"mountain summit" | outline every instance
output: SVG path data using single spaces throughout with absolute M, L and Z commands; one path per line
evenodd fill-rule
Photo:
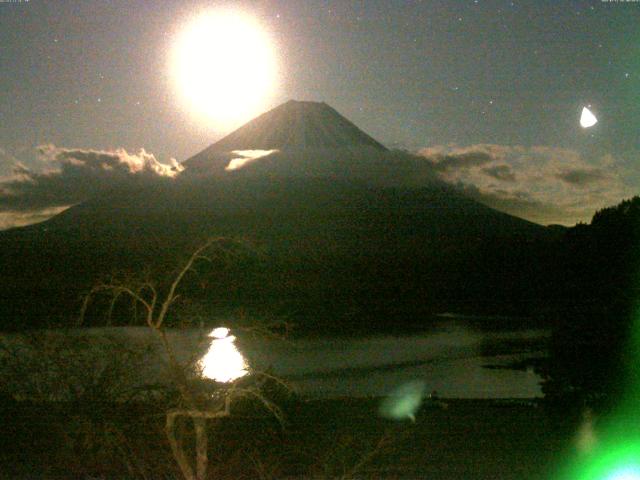
M 365 147 L 380 152 L 386 152 L 387 148 L 367 134 L 324 102 L 300 101 L 291 100 L 257 117 L 199 153 L 184 162 L 187 167 L 199 166 L 220 156 L 235 151 L 264 151 L 277 150 L 285 152 L 289 151 L 361 148 Z

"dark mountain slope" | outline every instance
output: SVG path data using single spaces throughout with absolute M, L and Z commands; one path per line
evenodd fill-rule
M 82 292 L 113 271 L 148 272 L 155 276 L 167 276 L 177 261 L 210 235 L 247 239 L 254 253 L 230 266 L 215 265 L 186 287 L 185 297 L 193 298 L 209 319 L 243 306 L 259 317 L 272 314 L 296 318 L 305 329 L 394 328 L 399 325 L 422 325 L 428 313 L 445 310 L 508 312 L 528 310 L 543 293 L 544 262 L 531 262 L 531 249 L 545 249 L 549 231 L 539 225 L 493 210 L 460 194 L 453 188 L 429 179 L 410 183 L 405 180 L 417 178 L 412 161 L 393 155 L 326 105 L 290 102 L 256 119 L 211 147 L 211 151 L 282 147 L 283 151 L 230 173 L 221 169 L 213 176 L 188 175 L 194 161 L 207 170 L 215 162 L 200 154 L 186 163 L 187 171 L 177 179 L 137 189 L 113 191 L 82 203 L 41 224 L 0 232 L 0 264 L 8 284 L 0 296 L 0 316 L 3 328 L 26 328 L 58 320 L 67 323 L 77 313 Z M 290 137 L 285 135 L 286 122 L 292 122 Z M 205 294 L 197 285 L 208 284 Z
M 158 265 L 169 265 L 207 236 L 218 235 L 249 239 L 263 259 L 227 280 L 238 290 L 231 299 L 225 286 L 207 292 L 229 308 L 242 305 L 265 311 L 305 317 L 312 315 L 331 317 L 341 324 L 347 312 L 376 315 L 378 322 L 393 324 L 397 317 L 441 309 L 462 308 L 475 310 L 517 306 L 520 298 L 503 298 L 498 286 L 518 283 L 512 274 L 517 270 L 521 276 L 537 265 L 514 264 L 508 249 L 499 254 L 505 258 L 492 260 L 491 265 L 483 265 L 482 249 L 497 240 L 520 246 L 545 236 L 545 229 L 481 205 L 446 188 L 403 189 L 375 187 L 324 179 L 260 179 L 251 177 L 224 181 L 168 184 L 160 188 L 116 193 L 83 203 L 42 224 L 1 233 L 0 238 L 1 261 L 8 278 L 13 278 L 13 287 L 3 300 L 4 318 L 19 318 L 40 324 L 53 316 L 64 316 L 77 310 L 78 296 L 100 277 L 118 269 L 139 271 Z M 499 278 L 487 283 L 486 274 L 490 272 Z

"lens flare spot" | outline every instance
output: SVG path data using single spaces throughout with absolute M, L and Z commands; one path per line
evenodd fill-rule
M 582 111 L 580 121 L 580 125 L 584 128 L 588 128 L 594 126 L 598 121 L 595 115 L 585 106 Z
M 402 385 L 390 394 L 382 403 L 379 410 L 380 415 L 384 417 L 396 420 L 408 419 L 415 422 L 415 416 L 419 409 L 423 401 L 426 389 L 426 384 L 421 381 L 414 381 Z

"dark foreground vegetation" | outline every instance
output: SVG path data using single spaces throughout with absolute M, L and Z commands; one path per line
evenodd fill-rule
M 580 224 L 565 233 L 559 251 L 560 276 L 556 283 L 563 299 L 555 311 L 554 332 L 550 348 L 550 358 L 542 372 L 548 379 L 542 389 L 549 400 L 581 404 L 585 402 L 604 410 L 612 407 L 640 386 L 640 372 L 637 367 L 640 355 L 640 196 L 597 212 L 589 225 Z
M 519 403 L 514 404 L 489 401 L 447 401 L 448 408 L 424 406 L 417 414 L 416 422 L 386 420 L 377 415 L 380 399 L 347 399 L 307 401 L 289 399 L 280 401 L 286 419 L 282 425 L 250 404 L 237 404 L 232 416 L 212 423 L 209 429 L 210 463 L 208 479 L 339 478 L 422 478 L 447 480 L 488 479 L 548 479 L 563 461 L 575 452 L 574 435 L 579 425 L 568 417 L 556 418 L 542 405 Z M 2 402 L 3 433 L 0 439 L 0 478 L 76 479 L 80 478 L 141 479 L 182 478 L 164 434 L 164 415 L 161 406 L 140 403 L 124 404 L 24 403 Z

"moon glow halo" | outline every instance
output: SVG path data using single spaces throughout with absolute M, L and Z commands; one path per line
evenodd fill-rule
M 188 22 L 175 41 L 171 54 L 171 71 L 175 86 L 189 111 L 215 128 L 226 129 L 245 121 L 265 108 L 270 95 L 274 93 L 276 78 L 276 57 L 271 40 L 258 23 L 249 16 L 239 12 L 214 10 L 202 13 Z

